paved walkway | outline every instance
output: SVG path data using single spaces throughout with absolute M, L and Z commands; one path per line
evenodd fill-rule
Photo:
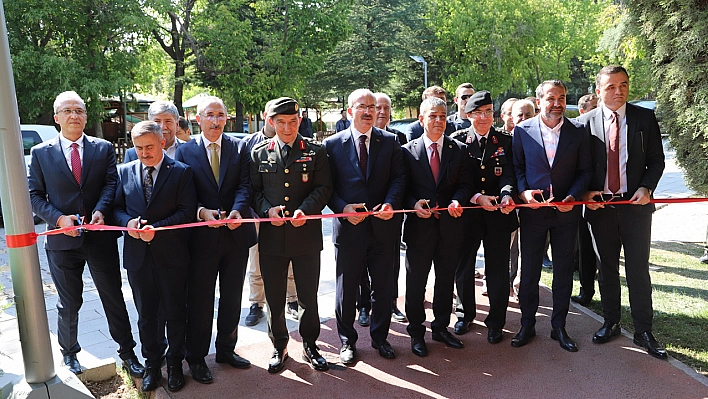
M 13 293 L 4 238 L 4 230 L 0 228 L 0 283 L 3 287 L 0 301 L 8 306 L 0 316 L 0 370 L 4 371 L 0 379 L 1 398 L 7 396 L 7 385 L 20 378 L 24 374 L 14 305 L 11 301 Z M 80 313 L 79 340 L 83 348 L 78 357 L 83 366 L 90 368 L 106 364 L 106 360 L 116 359 L 116 345 L 109 337 L 105 316 L 90 276 L 86 270 L 85 279 L 84 304 Z M 705 238 L 705 231 L 708 224 L 708 203 L 672 204 L 663 206 L 654 216 L 651 238 L 655 241 L 667 241 L 702 242 Z M 325 249 L 322 253 L 322 268 L 319 295 L 320 317 L 325 326 L 324 337 L 328 328 L 333 328 L 335 284 L 334 253 L 331 241 L 331 222 L 324 221 Z M 667 167 L 655 193 L 656 198 L 674 198 L 691 196 L 692 192 L 685 186 L 681 170 L 676 166 L 671 149 L 666 148 Z M 56 340 L 56 292 L 50 277 L 41 239 L 39 249 L 41 272 L 55 361 L 61 365 L 61 358 Z M 269 347 L 266 323 L 264 318 L 258 325 L 251 327 L 242 326 L 239 331 L 238 352 L 256 354 Z M 131 319 L 136 342 L 140 342 L 137 336 L 137 315 L 130 288 L 123 270 L 123 292 Z M 515 382 L 513 377 L 494 387 L 498 392 L 506 392 L 508 396 L 526 396 L 518 381 L 527 379 L 528 375 Z M 685 373 L 679 369 L 670 372 L 672 379 L 687 377 L 691 381 L 696 381 L 705 389 L 703 395 L 691 397 L 708 396 L 708 379 L 689 371 Z M 425 384 L 419 383 L 421 390 L 415 389 L 416 394 L 411 396 L 454 397 L 462 391 L 443 389 L 440 394 L 430 395 Z M 394 344 L 399 353 L 406 352 L 406 361 L 410 360 L 405 337 L 405 330 L 399 326 L 394 326 L 396 341 L 401 340 L 398 345 Z M 632 382 L 627 381 L 631 373 L 626 369 L 620 369 L 618 381 L 623 387 Z M 573 314 L 593 325 L 589 331 L 595 330 L 593 314 L 587 316 L 581 309 Z M 503 344 L 504 350 L 489 356 L 504 364 L 503 353 L 507 353 L 509 335 Z M 488 358 L 468 347 L 465 351 L 468 357 L 481 359 L 483 363 Z M 243 292 L 242 320 L 248 313 L 248 288 Z M 509 328 L 512 332 L 518 320 L 514 309 L 510 308 Z M 543 355 L 554 361 L 564 353 L 554 345 L 551 354 Z M 357 365 L 357 369 L 373 378 L 380 378 L 370 368 Z M 405 293 L 405 270 L 402 269 L 398 292 Z M 426 362 L 419 362 L 414 365 L 400 363 L 399 367 L 425 368 Z M 652 367 L 654 360 L 642 357 L 640 367 Z M 412 397 L 402 391 L 388 393 L 394 397 Z M 431 372 L 446 375 L 450 372 L 443 367 Z M 477 380 L 486 378 L 486 373 L 476 369 Z M 296 331 L 297 323 L 289 319 L 288 324 L 291 331 Z M 547 341 L 547 331 L 542 331 L 538 340 Z M 565 393 L 565 397 L 592 395 L 587 391 L 582 395 Z M 631 340 L 620 343 L 628 349 L 632 347 Z M 539 376 L 548 384 L 555 377 Z M 256 364 L 264 363 L 262 358 L 250 358 Z M 259 378 L 267 378 L 265 371 L 258 370 Z M 474 334 L 482 337 L 483 331 L 479 326 Z M 578 376 L 568 377 L 569 387 Z M 591 355 L 583 352 L 574 356 L 578 358 Z M 337 353 L 336 348 L 327 348 L 332 355 Z M 300 352 L 291 344 L 293 355 Z M 485 354 L 489 344 L 481 344 Z M 574 336 L 588 335 L 579 330 Z M 367 391 L 370 396 L 377 397 L 376 392 Z M 394 379 L 389 384 L 397 385 L 400 381 Z M 613 396 L 637 396 L 628 393 Z M 332 378 L 323 381 L 336 381 L 336 373 Z M 188 377 L 188 385 L 194 386 L 193 381 Z M 463 384 L 457 386 L 461 389 L 470 387 Z M 43 230 L 43 226 L 37 226 L 37 231 Z M 182 394 L 173 397 L 189 397 Z M 297 380 L 297 375 L 288 378 Z M 685 382 L 690 387 L 693 382 Z M 675 360 L 672 364 L 680 366 Z M 652 397 L 666 396 L 657 394 Z M 292 339 L 297 339 L 295 332 Z M 431 358 L 438 354 L 431 353 Z M 311 383 L 315 381 L 299 381 Z M 593 347 L 587 344 L 588 349 Z

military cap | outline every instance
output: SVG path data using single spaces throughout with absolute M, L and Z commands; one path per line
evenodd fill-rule
M 267 116 L 272 117 L 278 114 L 294 115 L 298 114 L 299 108 L 298 102 L 292 98 L 286 97 L 282 97 L 273 101 L 268 110 L 267 111 Z
M 478 91 L 473 94 L 468 100 L 465 107 L 465 113 L 469 113 L 474 111 L 480 107 L 484 105 L 492 104 L 493 102 L 489 91 Z

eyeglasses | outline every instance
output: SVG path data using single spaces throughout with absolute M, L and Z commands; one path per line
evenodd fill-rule
M 353 107 L 359 111 L 367 111 L 372 113 L 375 112 L 376 105 L 369 105 L 359 104 Z
M 466 101 L 467 100 L 473 95 L 471 94 L 465 94 L 460 97 L 461 99 Z
M 62 114 L 66 116 L 70 116 L 73 113 L 80 117 L 86 115 L 86 110 L 82 109 L 63 109 L 57 111 L 57 114 Z
M 204 115 L 205 114 L 200 114 L 201 117 L 206 119 L 213 120 L 224 120 L 228 117 L 224 114 L 210 114 L 212 113 Z
M 490 118 L 494 116 L 494 112 L 493 110 L 490 110 L 486 111 L 479 111 L 471 112 L 470 114 L 472 118 L 476 119 L 484 117 L 488 117 Z

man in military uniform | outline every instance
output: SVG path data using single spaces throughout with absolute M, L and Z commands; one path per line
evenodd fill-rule
M 315 344 L 320 332 L 317 297 L 320 272 L 320 253 L 323 248 L 322 224 L 320 219 L 303 219 L 307 215 L 318 215 L 326 205 L 332 193 L 333 187 L 326 150 L 319 144 L 298 134 L 299 123 L 298 104 L 294 99 L 282 97 L 274 101 L 268 112 L 269 124 L 275 128 L 276 136 L 257 145 L 252 149 L 251 177 L 253 184 L 253 209 L 262 217 L 280 219 L 261 223 L 259 235 L 261 271 L 265 292 L 269 335 L 275 348 L 267 369 L 271 373 L 276 373 L 283 369 L 287 355 L 287 345 L 289 338 L 284 311 L 288 269 L 291 262 L 298 294 L 299 314 L 299 331 L 303 341 L 304 350 L 303 357 L 314 369 L 323 371 L 328 369 L 328 364 L 320 354 Z
M 493 128 L 493 108 L 491 94 L 487 91 L 479 91 L 467 100 L 465 111 L 471 123 L 470 128 L 458 131 L 452 137 L 457 140 L 466 143 L 472 169 L 474 193 L 469 203 L 479 205 L 481 209 L 474 209 L 470 212 L 466 212 L 465 245 L 456 272 L 457 291 L 464 309 L 464 315 L 455 325 L 455 333 L 459 335 L 467 332 L 476 314 L 474 270 L 476 261 L 476 256 L 480 243 L 484 243 L 485 263 L 485 271 L 490 305 L 488 315 L 484 322 L 488 328 L 488 343 L 497 344 L 503 339 L 502 330 L 504 326 L 509 294 L 509 245 L 512 233 L 518 226 L 518 221 L 514 212 L 512 195 L 514 190 L 515 180 L 511 153 L 512 137 Z

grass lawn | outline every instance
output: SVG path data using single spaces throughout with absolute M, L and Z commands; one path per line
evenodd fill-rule
M 693 368 L 704 376 L 708 376 L 708 265 L 700 263 L 698 259 L 703 253 L 703 245 L 696 243 L 668 242 L 653 242 L 650 263 L 651 276 L 653 287 L 653 295 L 654 321 L 653 332 L 658 341 L 664 344 L 670 355 Z M 628 294 L 623 270 L 621 270 L 622 296 L 622 327 L 633 333 L 633 326 L 630 314 Z M 596 294 L 593 301 L 587 308 L 602 316 L 599 292 L 596 282 Z M 552 273 L 544 270 L 541 281 L 547 286 L 551 286 Z M 574 295 L 578 293 L 580 286 L 576 273 L 573 291 Z M 621 266 L 625 259 L 621 258 Z

